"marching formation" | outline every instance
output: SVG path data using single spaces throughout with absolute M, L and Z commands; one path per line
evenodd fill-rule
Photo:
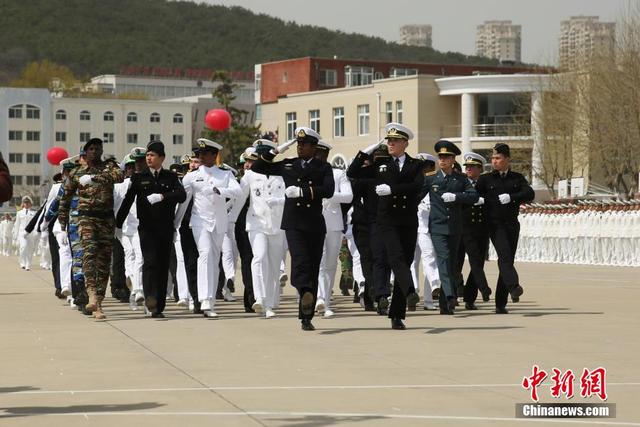
M 61 161 L 62 169 L 44 205 L 36 213 L 26 197 L 11 230 L 8 219 L 2 221 L 2 253 L 8 253 L 7 234 L 19 237 L 21 267 L 28 271 L 39 231 L 48 241 L 57 296 L 98 320 L 107 317 L 101 307 L 110 281 L 112 296 L 155 318 L 162 318 L 167 299 L 173 299 L 180 306 L 209 318 L 217 318 L 216 299 L 235 301 L 236 267 L 239 259 L 245 311 L 269 318 L 277 316 L 283 284 L 289 279 L 297 291 L 299 319 L 303 330 L 313 330 L 313 316 L 333 317 L 332 295 L 339 258 L 351 258 L 356 297 L 363 309 L 389 318 L 393 329 L 404 329 L 406 310 L 437 310 L 444 315 L 455 314 L 461 298 L 466 310 L 477 310 L 476 299 L 494 300 L 496 314 L 506 314 L 509 300 L 517 302 L 524 291 L 513 263 L 517 258 L 530 259 L 553 253 L 547 246 L 538 249 L 531 225 L 548 218 L 544 207 L 530 204 L 535 194 L 523 176 L 510 168 L 510 150 L 507 144 L 497 144 L 490 159 L 493 171 L 483 174 L 487 160 L 475 152 L 462 154 L 454 143 L 441 139 L 434 146 L 435 155 L 419 154 L 415 159 L 405 152 L 413 137 L 412 131 L 400 123 L 388 123 L 383 139 L 361 150 L 346 170 L 331 167 L 327 160 L 331 147 L 312 129 L 303 126 L 295 130 L 296 139 L 279 144 L 269 139 L 259 139 L 241 155 L 238 169 L 216 162 L 223 147 L 217 142 L 201 138 L 194 153 L 184 156 L 181 163 L 164 168 L 165 153 L 162 141 L 152 141 L 145 147 L 135 147 L 120 163 L 102 158 L 102 139 L 89 139 L 78 155 Z M 491 242 L 498 259 L 499 277 L 493 291 L 483 271 Z M 575 233 L 575 256 L 584 258 L 589 236 Z M 562 215 L 592 215 L 590 204 L 579 208 L 564 208 Z M 285 152 L 295 145 L 298 156 L 279 159 Z M 466 257 L 471 268 L 466 280 L 461 272 Z M 291 261 L 290 276 L 283 271 L 287 253 Z M 454 159 L 462 155 L 464 172 Z M 557 229 L 565 234 L 570 228 L 558 224 Z M 561 255 L 572 249 L 558 247 Z M 520 234 L 524 240 L 517 251 Z

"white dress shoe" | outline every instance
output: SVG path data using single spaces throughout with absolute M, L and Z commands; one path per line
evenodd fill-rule
M 71 295 L 71 290 L 67 287 L 65 287 L 61 289 L 61 294 L 66 297 L 67 297 Z
M 322 299 L 317 299 L 315 309 L 317 312 L 321 312 L 325 310 L 325 301 Z
M 330 318 L 334 317 L 335 313 L 331 310 L 330 309 L 326 309 L 323 316 L 325 318 Z
M 252 309 L 257 313 L 262 313 L 263 309 L 263 307 L 261 303 L 256 301 L 252 306 Z
M 265 311 L 265 318 L 271 318 L 276 317 L 276 314 L 272 309 L 268 308 Z
M 231 302 L 236 301 L 236 299 L 233 295 L 229 289 L 225 288 L 223 290 L 223 295 L 224 301 Z
M 136 301 L 136 294 L 132 292 L 129 298 L 129 308 L 133 311 L 139 310 L 138 309 L 138 305 Z
M 181 299 L 175 304 L 179 307 L 183 307 L 184 308 L 188 307 L 189 303 L 187 299 L 185 298 Z
M 145 298 L 143 293 L 142 291 L 139 291 L 135 292 L 135 299 L 136 303 L 143 303 Z
M 203 313 L 204 317 L 211 318 L 218 318 L 218 314 L 215 312 L 211 310 L 203 310 Z
M 194 310 L 195 308 L 194 302 L 193 300 L 189 300 L 188 306 L 189 310 Z
M 202 301 L 201 302 L 201 309 L 203 312 L 206 311 L 210 311 L 212 310 L 212 306 L 211 301 L 212 300 L 206 299 Z

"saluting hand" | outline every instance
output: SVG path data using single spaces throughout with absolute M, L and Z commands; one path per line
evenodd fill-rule
M 292 140 L 279 145 L 278 147 L 273 150 L 275 154 L 282 153 L 283 153 L 290 148 L 290 146 L 297 142 L 296 138 Z
M 368 155 L 372 154 L 375 150 L 381 146 L 384 141 L 384 139 L 381 139 L 381 140 L 369 146 L 362 150 L 361 151 L 366 154 Z

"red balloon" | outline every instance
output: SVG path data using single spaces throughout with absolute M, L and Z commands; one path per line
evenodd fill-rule
M 69 157 L 68 152 L 64 148 L 60 147 L 53 147 L 48 150 L 47 155 L 47 159 L 50 164 L 55 166 L 59 165 L 62 160 Z
M 226 110 L 222 109 L 214 109 L 208 111 L 205 117 L 205 123 L 208 128 L 212 130 L 219 131 L 223 131 L 227 129 L 231 126 L 232 121 L 232 117 Z

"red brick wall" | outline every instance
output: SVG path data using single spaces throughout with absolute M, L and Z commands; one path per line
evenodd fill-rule
M 314 89 L 310 86 L 311 74 L 311 58 L 306 58 L 289 60 L 285 61 L 262 64 L 261 69 L 261 103 L 276 102 L 277 98 L 291 93 L 306 92 Z M 286 82 L 284 77 L 286 72 Z

